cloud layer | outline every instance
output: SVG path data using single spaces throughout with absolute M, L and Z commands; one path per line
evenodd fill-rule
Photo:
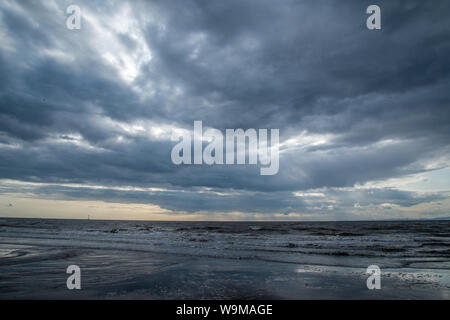
M 337 219 L 349 218 L 350 212 L 370 219 L 380 208 L 387 216 L 394 210 L 429 204 L 423 215 L 448 215 L 448 208 L 437 203 L 448 198 L 447 190 L 425 193 L 386 183 L 395 179 L 403 181 L 450 167 L 450 26 L 448 1 L 378 1 L 382 11 L 382 31 L 369 31 L 365 26 L 367 1 L 273 1 L 269 0 L 185 1 L 77 1 L 82 11 L 82 30 L 67 30 L 66 24 L 68 1 L 48 1 L 41 3 L 5 0 L 0 5 L 0 174 L 3 194 L 31 194 L 39 198 L 73 199 L 154 204 L 174 212 L 205 212 L 214 215 L 224 211 L 266 214 L 322 215 Z M 204 125 L 222 130 L 228 128 L 280 128 L 280 172 L 275 176 L 260 176 L 257 166 L 176 166 L 171 163 L 170 152 L 180 131 L 192 130 L 193 120 L 202 120 Z M 30 183 L 14 185 L 10 181 Z M 378 183 L 376 188 L 366 185 Z

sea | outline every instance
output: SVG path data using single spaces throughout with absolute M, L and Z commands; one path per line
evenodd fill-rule
M 189 222 L 33 219 L 0 218 L 0 299 L 42 298 L 135 299 L 450 299 L 450 221 L 290 222 Z M 82 276 L 82 290 L 69 290 L 66 285 L 67 276 L 66 268 L 70 265 L 79 265 Z M 374 265 L 381 269 L 381 289 L 370 290 L 367 285 L 368 267 Z

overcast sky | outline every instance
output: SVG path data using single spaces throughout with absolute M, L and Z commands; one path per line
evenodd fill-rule
M 99 0 L 79 1 L 35 1 L 1 0 L 0 10 L 0 216 L 84 218 L 88 215 L 101 219 L 212 219 L 341 220 L 450 217 L 450 1 L 424 1 L 212 0 L 128 1 Z M 228 128 L 280 128 L 280 167 L 277 176 L 260 176 L 258 166 L 175 166 L 169 156 L 180 132 L 193 129 L 193 120 L 202 120 L 204 126 L 224 130 Z M 368 30 L 366 8 L 372 4 L 381 6 L 382 30 Z M 71 3 L 81 7 L 81 30 L 68 30 L 66 9 Z

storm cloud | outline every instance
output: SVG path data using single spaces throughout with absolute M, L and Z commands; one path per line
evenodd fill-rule
M 96 200 L 110 202 L 154 204 L 174 212 L 208 212 L 212 215 L 222 212 L 299 214 L 331 215 L 333 219 L 355 218 L 348 213 L 359 209 L 358 217 L 370 218 L 375 208 L 386 211 L 428 204 L 432 205 L 448 199 L 448 190 L 436 190 L 428 193 L 406 189 L 392 181 L 404 181 L 450 167 L 450 21 L 447 16 L 450 6 L 449 1 L 377 1 L 382 11 L 382 30 L 367 30 L 366 24 L 368 1 L 233 0 L 221 1 L 78 1 L 82 14 L 82 30 L 67 30 L 66 25 L 68 1 L 47 1 L 43 2 L 4 0 L 0 5 L 0 175 L 3 194 L 27 194 L 38 198 Z M 192 130 L 194 120 L 202 120 L 204 125 L 222 130 L 229 128 L 280 128 L 280 167 L 277 176 L 260 176 L 258 166 L 175 166 L 169 155 L 181 131 Z M 434 211 L 436 215 L 448 215 L 448 208 L 440 206 Z

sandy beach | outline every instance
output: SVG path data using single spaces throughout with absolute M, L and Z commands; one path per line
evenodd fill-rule
M 450 299 L 450 260 L 448 256 L 448 222 L 412 222 L 405 228 L 408 222 L 346 223 L 238 223 L 160 222 L 12 219 L 0 219 L 0 299 Z M 367 283 L 366 267 L 372 264 L 380 265 L 381 273 L 381 290 L 368 290 Z M 81 290 L 68 290 L 66 269 L 70 265 L 78 265 L 81 270 Z M 383 239 L 375 239 L 374 234 L 384 233 Z M 349 228 L 354 229 L 352 234 L 343 232 Z M 380 230 L 365 233 L 367 228 Z M 410 236 L 414 236 L 415 242 L 408 241 Z

